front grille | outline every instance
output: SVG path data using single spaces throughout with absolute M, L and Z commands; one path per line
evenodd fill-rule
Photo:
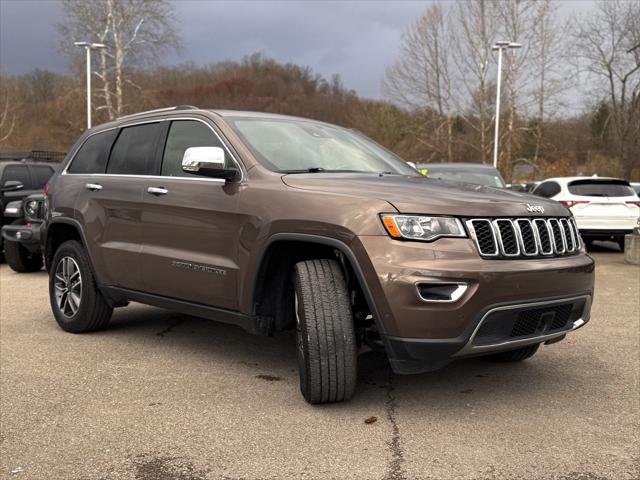
M 472 344 L 476 346 L 496 344 L 526 338 L 541 337 L 547 335 L 571 330 L 575 321 L 583 317 L 586 304 L 584 297 L 567 301 L 532 307 L 524 305 L 511 309 L 507 308 L 499 309 L 487 315 L 483 320 L 472 340 Z
M 573 220 L 566 218 L 538 218 L 534 219 L 522 218 L 513 219 L 507 218 L 497 219 L 471 219 L 466 222 L 481 256 L 495 258 L 510 258 L 552 256 L 563 256 L 577 253 L 580 247 L 578 230 Z
M 552 307 L 532 309 L 520 312 L 516 321 L 514 324 L 510 334 L 510 338 L 520 337 L 534 335 L 540 335 L 562 329 L 566 327 L 571 313 L 572 304 Z

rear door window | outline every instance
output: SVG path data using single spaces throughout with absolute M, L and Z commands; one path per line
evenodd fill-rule
M 554 181 L 548 181 L 540 184 L 532 193 L 541 197 L 550 198 L 560 193 L 561 189 L 560 185 Z
M 604 180 L 586 179 L 573 181 L 568 184 L 568 191 L 574 195 L 585 196 L 608 197 L 620 197 L 633 196 L 635 192 L 631 186 L 626 182 L 621 180 Z
M 52 167 L 45 165 L 31 165 L 31 172 L 33 180 L 33 189 L 43 189 L 46 184 L 54 173 L 54 169 Z
M 29 190 L 33 189 L 30 174 L 27 165 L 10 165 L 5 167 L 1 183 L 3 186 L 8 180 L 16 181 L 20 181 L 23 185 L 23 190 Z
M 98 133 L 89 137 L 79 149 L 67 171 L 76 174 L 104 174 L 106 169 L 107 161 L 111 147 L 118 131 L 115 129 L 106 132 Z
M 160 130 L 159 123 L 152 123 L 123 128 L 120 133 L 114 145 L 109 158 L 107 169 L 107 174 L 136 175 L 152 175 L 154 172 L 154 161 L 155 151 Z

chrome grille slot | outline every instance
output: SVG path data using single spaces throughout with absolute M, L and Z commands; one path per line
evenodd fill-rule
M 560 220 L 560 222 L 565 236 L 567 249 L 568 252 L 573 252 L 576 248 L 576 244 L 572 229 L 572 228 L 568 219 L 564 218 Z
M 551 237 L 550 229 L 547 223 L 544 219 L 535 219 L 533 222 L 538 239 L 538 243 L 540 254 L 545 255 L 549 255 L 553 254 L 553 247 Z
M 499 253 L 494 231 L 491 221 L 484 219 L 475 219 L 468 222 L 470 229 L 473 233 L 477 245 L 481 255 L 486 256 L 495 256 Z
M 526 256 L 534 256 L 538 254 L 538 246 L 533 226 L 529 219 L 517 219 L 514 223 L 518 232 L 522 251 Z
M 502 255 L 509 257 L 520 256 L 520 248 L 518 239 L 514 225 L 512 221 L 508 219 L 499 219 L 494 221 L 494 222 L 499 248 Z
M 476 218 L 465 221 L 468 228 L 481 256 L 495 258 L 529 258 L 545 256 L 564 256 L 577 253 L 580 248 L 580 240 L 578 230 L 572 218 L 500 218 L 496 219 Z
M 552 238 L 552 242 L 555 254 L 560 254 L 565 253 L 566 250 L 564 236 L 558 219 L 553 218 L 547 220 L 551 232 Z

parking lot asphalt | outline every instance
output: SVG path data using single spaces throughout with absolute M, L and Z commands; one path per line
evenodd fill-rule
M 294 339 L 290 333 L 268 338 L 250 336 L 238 328 L 139 305 L 116 310 L 109 329 L 86 335 L 65 334 L 54 322 L 48 302 L 46 273 L 16 274 L 3 264 L 0 269 L 0 479 L 165 480 L 296 478 L 323 479 L 526 479 L 595 480 L 640 479 L 640 267 L 624 264 L 622 254 L 601 246 L 594 254 L 597 264 L 596 294 L 591 323 L 559 344 L 542 348 L 534 358 L 519 364 L 500 364 L 477 359 L 457 362 L 438 372 L 414 376 L 393 376 L 382 356 L 369 352 L 359 358 L 361 373 L 357 392 L 351 403 L 310 407 L 299 394 Z

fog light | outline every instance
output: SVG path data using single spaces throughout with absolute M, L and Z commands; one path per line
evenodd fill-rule
M 444 282 L 442 283 L 420 282 L 416 284 L 419 297 L 426 302 L 449 303 L 455 302 L 463 296 L 467 289 L 467 284 L 463 283 Z

